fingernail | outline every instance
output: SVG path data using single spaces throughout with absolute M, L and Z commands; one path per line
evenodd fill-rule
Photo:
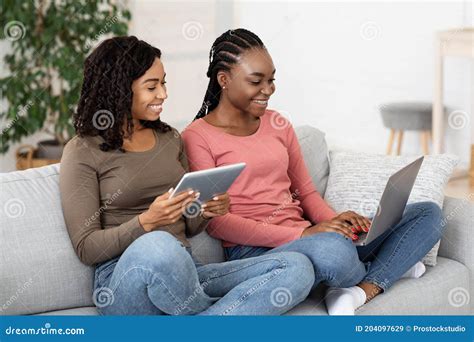
M 197 192 L 195 195 L 196 198 L 199 198 L 200 194 L 200 192 Z
M 218 197 L 217 196 L 212 199 L 216 201 L 218 200 Z
M 208 206 L 206 204 L 202 204 L 201 207 L 202 208 L 204 208 Z
M 169 193 L 171 193 L 172 192 L 174 188 L 173 187 L 169 189 L 168 192 Z
M 192 190 L 187 193 L 190 195 L 194 193 L 195 192 Z
M 357 232 L 355 228 L 351 227 L 351 231 L 354 233 L 356 233 Z
M 359 237 L 357 235 L 353 234 L 352 237 L 354 240 L 358 239 Z

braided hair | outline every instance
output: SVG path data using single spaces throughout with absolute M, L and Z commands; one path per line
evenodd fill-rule
M 218 72 L 223 71 L 230 71 L 231 66 L 237 63 L 239 56 L 244 52 L 252 48 L 256 48 L 265 49 L 265 46 L 259 37 L 253 33 L 245 29 L 240 28 L 233 30 L 228 30 L 216 39 L 211 48 L 209 56 L 209 65 L 206 76 L 210 79 L 202 105 L 194 120 L 201 118 L 217 107 L 219 103 L 221 88 L 218 82 L 217 77 Z
M 127 126 L 126 130 L 129 137 L 133 132 L 133 123 L 131 110 L 133 97 L 132 82 L 142 76 L 152 65 L 155 59 L 161 57 L 161 51 L 134 36 L 128 37 L 115 37 L 104 41 L 86 58 L 84 65 L 84 77 L 78 106 L 73 118 L 76 134 L 82 137 L 87 136 L 100 136 L 106 141 L 99 146 L 102 151 L 117 150 L 125 152 L 122 147 L 124 134 L 123 125 L 126 118 Z M 145 128 L 151 128 L 160 132 L 171 131 L 170 126 L 159 119 L 155 121 L 139 120 Z

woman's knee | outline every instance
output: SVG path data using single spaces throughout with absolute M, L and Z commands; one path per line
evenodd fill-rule
M 438 239 L 441 238 L 442 232 L 445 225 L 442 224 L 442 211 L 440 207 L 435 203 L 430 201 L 424 201 L 411 204 L 407 206 L 407 215 L 414 215 L 418 219 L 423 219 L 426 223 L 420 226 L 421 229 L 426 229 L 427 233 L 436 235 Z
M 415 202 L 407 205 L 407 209 L 414 208 L 416 208 L 420 210 L 429 211 L 437 211 L 441 208 L 434 202 L 430 201 L 418 201 L 420 202 Z
M 442 215 L 442 211 L 440 207 L 436 203 L 429 201 L 421 201 L 423 202 L 418 202 L 407 205 L 405 215 L 413 215 L 417 216 L 421 215 L 432 218 L 434 220 L 441 220 Z
M 285 276 L 289 281 L 297 297 L 306 297 L 309 293 L 315 281 L 315 277 L 313 265 L 309 258 L 304 254 L 297 252 L 280 252 L 278 254 L 285 269 Z
M 302 276 L 302 279 L 314 280 L 314 271 L 312 263 L 309 258 L 305 255 L 301 253 L 297 252 L 282 252 L 283 256 L 288 267 L 291 271 Z
M 340 234 L 331 232 L 315 234 L 314 241 L 311 252 L 309 256 L 314 265 L 316 278 L 321 278 L 326 281 L 335 282 L 344 282 L 354 278 L 354 283 L 364 276 L 365 272 L 365 267 L 359 259 L 356 247 L 352 242 Z
M 312 262 L 321 267 L 325 265 L 330 266 L 335 263 L 340 264 L 349 264 L 353 259 L 358 260 L 358 255 L 356 247 L 351 240 L 348 239 L 344 236 L 338 233 L 330 232 L 325 232 L 312 235 L 307 239 L 312 239 L 312 243 L 310 245 L 310 250 L 304 252 L 310 258 Z
M 155 231 L 143 235 L 134 241 L 124 252 L 120 259 L 125 259 L 130 266 L 147 267 L 170 270 L 176 269 L 182 261 L 182 259 L 190 256 L 180 241 L 178 240 L 168 232 L 160 231 Z

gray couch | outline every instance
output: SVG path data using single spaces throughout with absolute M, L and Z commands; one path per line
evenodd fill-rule
M 74 253 L 66 229 L 61 208 L 58 184 L 59 164 L 36 169 L 0 174 L 0 314 L 89 315 L 98 314 L 92 300 L 93 268 L 83 265 Z M 448 225 L 441 243 L 437 267 L 427 267 L 427 271 L 420 279 L 402 279 L 389 290 L 358 310 L 356 314 L 367 315 L 461 315 L 473 313 L 473 306 L 468 299 L 473 292 L 474 280 L 473 248 L 474 244 L 473 223 L 474 204 L 465 201 L 446 197 L 443 210 Z M 324 193 L 329 172 L 326 144 L 322 133 L 315 128 L 304 126 L 296 129 L 307 165 L 320 192 Z M 209 237 L 205 232 L 192 239 L 194 253 L 205 263 L 225 261 L 221 242 Z M 327 315 L 323 297 L 325 287 L 321 285 L 302 303 L 287 314 L 294 315 Z

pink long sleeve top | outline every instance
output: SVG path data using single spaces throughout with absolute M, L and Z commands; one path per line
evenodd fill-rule
M 186 128 L 182 134 L 190 167 L 194 171 L 243 162 L 247 165 L 228 191 L 231 202 L 229 213 L 211 220 L 207 229 L 210 235 L 221 240 L 224 247 L 240 245 L 276 247 L 299 238 L 305 228 L 324 220 L 333 218 L 337 214 L 321 197 L 314 185 L 304 161 L 298 141 L 292 126 L 282 115 L 268 109 L 260 119 L 259 129 L 253 134 L 248 136 L 236 136 L 227 133 L 201 119 L 196 120 Z

